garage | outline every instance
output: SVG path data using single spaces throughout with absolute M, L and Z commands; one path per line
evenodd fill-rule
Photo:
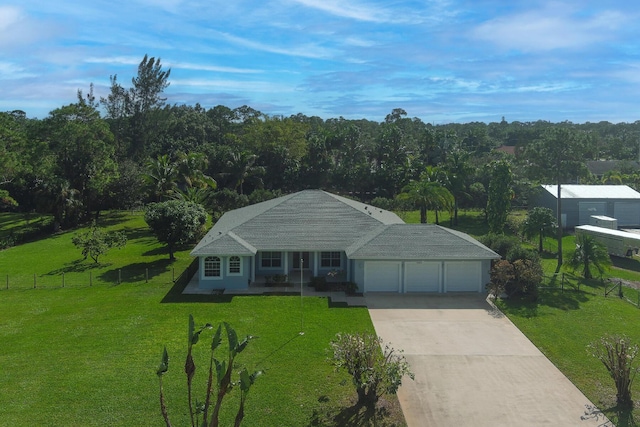
M 391 261 L 369 261 L 365 263 L 365 273 L 366 292 L 400 292 L 401 262 Z
M 478 292 L 482 291 L 480 281 L 482 276 L 481 273 L 481 262 L 475 261 L 461 261 L 457 262 L 445 262 L 445 292 Z
M 405 292 L 440 292 L 440 278 L 441 262 L 414 261 L 416 262 L 405 262 L 405 272 L 404 276 Z
M 616 218 L 619 226 L 635 226 L 640 223 L 640 203 L 636 202 L 615 202 L 614 207 L 614 218 Z

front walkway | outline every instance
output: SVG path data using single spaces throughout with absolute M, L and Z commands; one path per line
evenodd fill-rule
M 402 349 L 415 375 L 415 382 L 406 377 L 398 393 L 399 400 L 409 427 L 438 426 L 475 427 L 494 426 L 605 426 L 606 419 L 582 419 L 587 405 L 593 404 L 516 328 L 514 324 L 480 294 L 433 295 L 417 294 L 376 294 L 366 293 L 365 298 L 377 334 L 396 349 Z

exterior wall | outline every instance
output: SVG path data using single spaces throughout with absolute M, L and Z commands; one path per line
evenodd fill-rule
M 486 291 L 486 285 L 491 282 L 490 281 L 490 274 L 492 262 L 492 260 L 484 260 L 483 259 L 481 268 L 482 280 L 483 291 Z
M 251 274 L 251 267 L 252 257 L 240 257 L 241 267 L 241 272 L 238 276 L 234 274 L 230 275 L 228 271 L 229 259 L 232 256 L 218 256 L 221 260 L 221 275 L 218 277 L 204 277 L 204 261 L 206 257 L 202 256 L 199 259 L 199 288 L 204 289 L 246 289 L 248 286 Z
M 573 228 L 579 225 L 585 225 L 589 224 L 589 214 L 584 221 L 580 222 L 580 203 L 605 203 L 605 212 L 596 214 L 615 218 L 615 202 L 640 203 L 634 199 L 572 199 L 562 198 L 562 215 L 567 217 L 563 221 L 565 228 Z M 537 201 L 537 206 L 550 208 L 556 216 L 557 208 L 557 204 L 556 197 L 547 191 L 543 191 Z M 629 226 L 640 226 L 640 217 L 637 224 L 629 224 Z

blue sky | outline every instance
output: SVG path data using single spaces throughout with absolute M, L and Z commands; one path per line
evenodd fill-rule
M 428 1 L 328 0 L 270 0 L 256 1 L 108 0 L 4 0 L 0 5 L 0 111 L 23 110 L 31 117 L 45 118 L 52 109 L 74 102 L 77 89 L 86 90 L 94 82 L 96 96 L 106 96 L 112 74 L 127 88 L 144 54 L 161 58 L 164 67 L 171 68 L 170 86 L 165 93 L 170 104 L 199 104 L 207 108 L 220 104 L 234 108 L 245 104 L 270 115 L 302 114 L 333 118 L 382 120 L 393 108 L 403 108 L 409 115 L 434 124 L 477 121 L 514 121 L 633 122 L 640 119 L 640 10 L 633 1 L 441 0 Z

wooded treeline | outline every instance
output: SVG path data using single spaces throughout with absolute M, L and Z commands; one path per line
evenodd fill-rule
M 640 185 L 640 177 L 632 164 L 639 156 L 640 122 L 628 123 L 513 122 L 432 124 L 410 116 L 402 109 L 393 109 L 382 122 L 338 118 L 326 119 L 299 114 L 288 117 L 266 115 L 248 106 L 232 109 L 221 105 L 208 109 L 199 106 L 167 105 L 162 93 L 169 85 L 170 70 L 164 70 L 159 59 L 144 57 L 129 88 L 119 83 L 117 76 L 111 76 L 111 92 L 98 101 L 91 86 L 86 94 L 79 90 L 76 102 L 53 110 L 45 119 L 29 119 L 23 111 L 0 113 L 0 208 L 51 213 L 59 226 L 73 225 L 100 210 L 130 208 L 147 202 L 178 198 L 198 201 L 216 212 L 305 188 L 320 188 L 368 201 L 378 197 L 378 203 L 425 190 L 417 183 L 431 183 L 449 190 L 454 208 L 474 207 L 486 208 L 491 179 L 497 162 L 511 169 L 512 204 L 524 205 L 537 182 L 594 182 L 583 166 L 586 160 L 612 159 L 629 161 L 603 178 L 609 182 Z M 500 146 L 516 147 L 516 156 L 495 150 Z M 449 205 L 425 204 L 424 209 L 437 209 Z M 566 147 L 571 150 L 555 152 L 553 146 Z M 403 197 L 421 207 L 414 197 Z

